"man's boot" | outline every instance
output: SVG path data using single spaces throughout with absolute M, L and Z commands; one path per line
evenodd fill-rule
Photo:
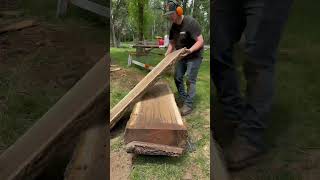
M 191 108 L 193 107 L 190 107 L 184 104 L 180 109 L 179 109 L 182 116 L 185 116 L 191 113 L 193 109 Z

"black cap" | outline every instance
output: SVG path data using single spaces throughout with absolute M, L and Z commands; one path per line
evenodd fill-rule
M 165 14 L 163 15 L 169 15 L 176 12 L 176 8 L 177 8 L 175 3 L 170 1 L 170 2 L 166 4 L 165 9 Z

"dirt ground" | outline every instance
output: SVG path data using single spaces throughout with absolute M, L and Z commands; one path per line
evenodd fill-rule
M 68 88 L 88 70 L 92 67 L 97 60 L 102 57 L 104 48 L 103 45 L 87 42 L 83 42 L 81 39 L 81 35 L 70 29 L 40 22 L 37 26 L 24 29 L 20 31 L 6 33 L 0 36 L 0 56 L 1 72 L 8 70 L 12 70 L 19 67 L 24 68 L 21 66 L 28 66 L 30 69 L 24 73 L 26 79 L 29 79 L 36 83 L 42 83 L 55 80 L 58 85 Z M 32 62 L 36 57 L 42 55 L 42 53 L 47 53 L 47 57 L 39 58 L 37 62 Z
M 110 161 L 111 168 L 110 169 L 110 177 L 115 180 L 127 180 L 130 174 L 132 166 L 132 163 L 134 155 L 132 154 L 127 153 L 123 150 L 116 152 L 111 152 L 110 157 L 111 160 Z
M 111 133 L 111 144 L 113 140 L 117 141 L 121 141 L 119 149 L 110 151 L 110 177 L 115 180 L 127 180 L 130 175 L 131 169 L 132 171 L 132 166 L 135 156 L 134 154 L 127 153 L 124 148 L 123 142 L 123 138 L 122 138 L 128 117 L 124 117 L 115 127 Z M 123 91 L 128 91 L 134 87 L 143 77 L 142 73 L 138 73 L 124 69 L 121 70 L 110 72 L 110 80 L 111 88 L 121 87 Z M 111 61 L 111 64 L 117 66 L 116 62 Z
M 0 153 L 10 146 L 20 136 L 61 97 L 104 55 L 106 48 L 105 42 L 98 41 L 90 36 L 98 36 L 96 27 L 90 27 L 83 24 L 79 25 L 75 21 L 74 24 L 52 23 L 47 22 L 40 18 L 26 16 L 12 17 L 0 17 L 0 28 L 22 20 L 32 19 L 36 21 L 38 25 L 17 31 L 0 34 L 0 113 L 1 126 L 0 131 Z

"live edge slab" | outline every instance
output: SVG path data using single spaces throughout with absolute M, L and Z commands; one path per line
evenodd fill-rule
M 187 139 L 187 130 L 175 101 L 174 96 L 168 84 L 163 82 L 159 82 L 148 89 L 146 93 L 139 102 L 135 105 L 129 121 L 128 121 L 125 132 L 124 139 L 127 146 L 127 152 L 149 155 L 157 155 L 178 156 L 183 153 Z

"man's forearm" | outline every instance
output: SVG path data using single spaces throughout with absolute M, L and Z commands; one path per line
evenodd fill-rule
M 172 52 L 174 48 L 174 44 L 173 43 L 169 43 L 168 48 L 165 55 L 166 55 Z
M 166 54 L 168 54 L 172 52 L 173 48 L 171 44 L 168 46 L 167 52 L 166 50 Z
M 202 48 L 204 43 L 203 40 L 198 40 L 189 50 L 192 52 L 194 52 Z

